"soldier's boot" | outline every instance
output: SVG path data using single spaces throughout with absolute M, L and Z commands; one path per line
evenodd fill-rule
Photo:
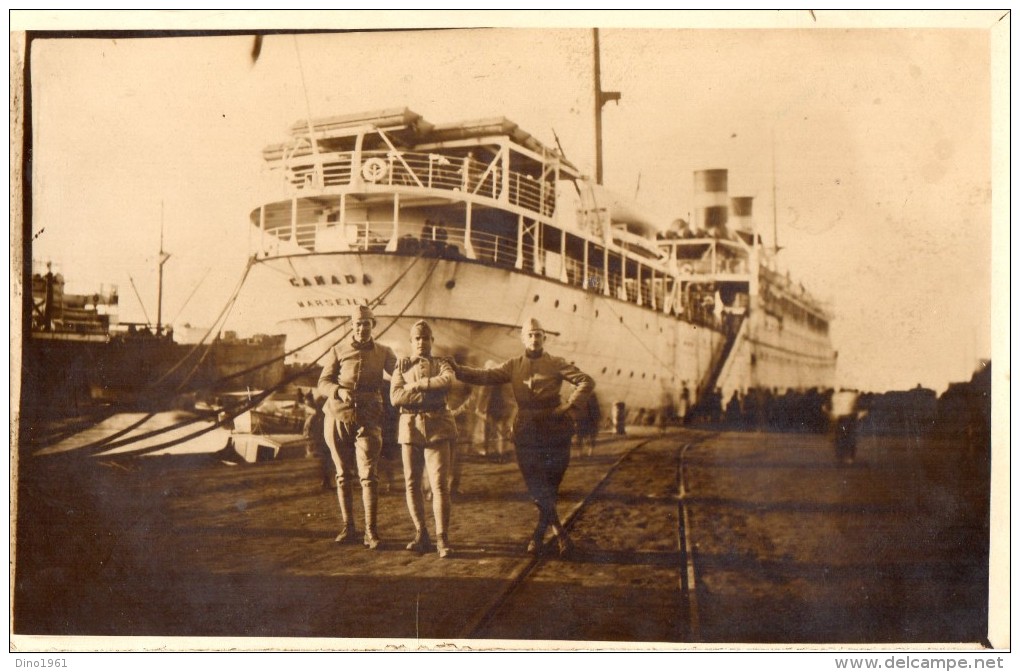
M 548 527 L 548 520 L 546 516 L 546 512 L 540 508 L 539 511 L 539 518 L 538 522 L 527 547 L 527 552 L 533 555 L 537 555 L 541 554 L 544 548 L 544 539 L 546 531 Z
M 426 553 L 432 549 L 432 545 L 427 528 L 418 528 L 415 533 L 415 537 L 411 542 L 407 544 L 406 549 L 417 553 Z
M 364 545 L 371 550 L 377 550 L 381 542 L 376 527 L 377 516 L 377 492 L 375 483 L 365 484 L 363 483 L 362 487 L 363 491 L 363 502 L 365 510 L 365 524 Z
M 527 551 L 529 555 L 536 556 L 542 555 L 545 550 L 546 544 L 546 532 L 547 526 L 544 520 L 540 520 L 538 524 L 531 533 L 531 540 L 527 542 Z
M 452 554 L 453 550 L 449 545 L 447 534 L 443 532 L 441 533 L 437 533 L 437 539 L 436 546 L 439 557 L 444 559 L 448 557 Z
M 345 483 L 337 487 L 339 503 L 343 527 L 335 539 L 336 543 L 343 544 L 356 543 L 357 531 L 353 516 L 353 492 L 350 483 Z
M 422 553 L 429 551 L 432 547 L 425 521 L 424 503 L 421 489 L 422 487 L 420 482 L 408 488 L 405 483 L 405 497 L 412 522 L 416 530 L 414 540 L 406 546 L 407 550 Z
M 563 558 L 568 557 L 573 551 L 573 544 L 569 536 L 558 519 L 553 521 L 552 526 L 553 532 L 557 541 L 559 557 Z
M 544 534 L 540 534 L 536 531 L 529 542 L 526 550 L 529 555 L 538 555 L 542 553 L 544 541 Z

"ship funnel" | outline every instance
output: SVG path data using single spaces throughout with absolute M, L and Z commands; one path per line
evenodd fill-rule
M 753 234 L 753 221 L 752 217 L 753 207 L 753 197 L 734 197 L 730 199 L 731 207 L 732 226 L 736 231 Z
M 728 171 L 724 169 L 709 169 L 694 172 L 694 197 L 695 215 L 694 220 L 695 231 L 700 230 L 709 235 L 715 235 L 719 237 L 726 237 L 726 229 L 729 207 L 728 200 Z

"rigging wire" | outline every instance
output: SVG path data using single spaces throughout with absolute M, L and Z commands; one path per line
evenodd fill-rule
M 245 403 L 209 427 L 176 440 L 132 451 L 125 451 L 117 456 L 146 453 L 172 446 L 202 435 L 220 426 L 241 414 L 256 407 L 271 395 L 302 376 L 309 370 L 332 348 L 348 336 L 351 330 L 347 330 L 307 365 L 299 368 L 295 373 L 285 377 L 279 383 L 253 396 Z M 126 439 L 119 439 L 153 417 L 156 413 L 149 413 L 140 420 L 109 436 L 73 450 L 75 456 L 92 455 L 173 431 L 204 420 L 202 417 L 191 418 Z M 428 270 L 422 283 L 402 309 L 378 335 L 382 336 L 403 315 L 414 300 L 421 294 L 436 268 L 440 260 L 436 259 Z M 422 257 L 416 256 L 412 262 L 386 289 L 369 302 L 369 306 L 377 306 L 398 286 L 400 282 Z M 338 330 L 350 320 L 345 320 L 291 352 L 302 349 Z M 44 449 L 57 443 L 51 441 Z
M 209 426 L 180 438 L 154 445 L 110 455 L 107 457 L 124 457 L 141 455 L 166 449 L 201 436 L 223 425 L 228 419 L 232 419 L 256 407 L 275 392 L 301 377 L 334 347 L 349 335 L 352 330 L 348 328 L 343 335 L 324 350 L 310 363 L 285 378 L 275 386 L 255 395 L 238 409 L 234 410 L 231 415 L 221 419 Z M 425 288 L 439 262 L 438 258 L 431 265 L 422 283 L 401 309 L 377 335 L 381 337 L 400 319 Z M 104 450 L 132 443 L 143 438 L 149 438 L 171 430 L 164 428 L 117 444 L 104 446 Z M 177 429 L 199 421 L 197 418 L 174 424 L 171 429 Z M 344 324 L 349 324 L 349 318 Z M 74 451 L 80 456 L 80 451 Z
M 210 386 L 215 387 L 228 380 L 243 376 L 287 358 L 292 355 L 302 351 L 314 343 L 324 338 L 338 329 L 344 323 L 340 322 L 323 333 L 300 345 L 277 356 L 248 368 L 220 378 Z M 412 262 L 398 276 L 387 288 L 369 303 L 370 308 L 379 305 L 400 283 L 417 263 L 422 259 L 417 255 Z
M 147 326 L 152 323 L 148 315 L 141 297 L 133 278 L 130 274 L 129 276 L 129 280 L 141 308 L 146 321 Z
M 155 388 L 194 354 L 211 333 L 236 300 L 245 282 L 251 267 L 250 259 L 231 297 L 220 313 L 216 320 L 200 341 L 173 366 L 156 380 L 151 382 L 141 391 L 135 395 L 135 402 L 142 401 L 147 403 L 151 400 L 151 396 L 160 391 Z M 156 413 L 150 411 L 134 422 L 108 436 L 86 445 L 85 449 L 106 445 L 119 439 L 150 420 Z M 94 416 L 92 425 L 102 422 L 116 414 L 116 409 L 105 408 Z M 75 431 L 68 434 L 53 436 L 41 449 L 50 447 L 79 432 Z M 198 366 L 208 354 L 208 347 L 205 354 L 192 369 L 184 380 L 173 391 L 178 392 L 194 374 Z
M 236 303 L 242 289 L 253 266 L 253 258 L 249 257 L 239 280 L 230 297 L 212 324 L 203 336 L 184 357 L 149 386 L 151 389 L 163 382 L 173 373 L 208 340 L 214 331 L 218 334 Z M 175 390 L 180 391 L 185 384 L 191 379 L 198 367 L 205 359 L 211 350 L 206 347 L 202 355 Z
M 212 269 L 211 267 L 207 268 L 205 273 L 174 316 L 169 323 L 173 324 L 177 319 L 197 292 L 208 276 Z
M 648 351 L 652 358 L 668 370 L 672 368 L 672 364 L 661 359 L 641 338 L 627 323 L 625 319 L 621 323 L 624 327 L 644 349 Z M 617 317 L 622 317 L 614 309 L 611 301 L 604 301 L 604 303 L 613 314 Z M 604 299 L 606 297 L 599 297 Z
M 216 321 L 206 332 L 200 341 L 196 344 L 170 369 L 162 374 L 158 379 L 151 381 L 141 390 L 135 394 L 133 399 L 134 403 L 148 403 L 152 401 L 152 396 L 160 392 L 157 388 L 174 371 L 178 368 L 199 349 L 215 328 L 221 318 L 217 317 Z M 119 402 L 112 407 L 106 407 L 94 410 L 86 414 L 86 420 L 87 426 L 93 426 L 108 419 L 118 412 L 118 409 L 128 406 L 128 402 Z M 80 427 L 63 432 L 59 432 L 48 437 L 42 447 L 44 449 L 61 442 L 83 431 Z M 129 432 L 148 421 L 155 413 L 148 413 L 139 420 L 107 437 L 103 440 L 113 440 Z M 250 259 L 233 294 L 219 314 L 223 316 L 237 296 L 243 286 L 251 266 Z M 177 392 L 188 381 L 197 369 L 197 364 L 183 383 L 173 391 Z

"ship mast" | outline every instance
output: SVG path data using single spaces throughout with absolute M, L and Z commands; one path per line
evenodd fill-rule
M 315 166 L 315 179 L 317 184 L 321 186 L 324 180 L 322 157 L 319 151 L 316 137 L 313 128 L 310 104 L 304 70 L 297 38 L 297 34 L 293 35 L 295 51 L 297 57 L 298 67 L 300 75 L 306 110 L 306 123 L 308 130 L 312 153 L 314 158 Z
M 163 218 L 164 205 L 161 200 L 161 217 L 160 246 L 158 262 L 158 285 L 157 308 L 157 313 L 156 336 L 162 336 L 162 325 L 161 321 L 162 309 L 163 279 L 163 266 L 169 259 L 171 255 L 163 250 L 164 234 L 164 216 Z
M 772 192 L 773 200 L 772 204 L 773 208 L 773 234 L 774 250 L 773 257 L 777 256 L 781 248 L 778 243 L 777 205 L 776 167 L 775 127 L 772 131 Z
M 596 148 L 596 184 L 602 185 L 603 181 L 602 136 L 602 108 L 608 101 L 619 101 L 622 93 L 614 91 L 602 91 L 601 84 L 600 50 L 599 41 L 599 29 L 593 28 L 594 46 L 594 93 Z

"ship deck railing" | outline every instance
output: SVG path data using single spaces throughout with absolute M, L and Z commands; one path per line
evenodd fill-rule
M 297 192 L 366 185 L 372 185 L 398 188 L 402 191 L 418 189 L 458 192 L 475 197 L 489 199 L 511 205 L 545 216 L 551 216 L 555 207 L 555 187 L 549 181 L 519 171 L 510 171 L 504 178 L 502 165 L 497 157 L 487 164 L 472 157 L 430 152 L 390 151 L 362 151 L 360 166 L 354 166 L 358 153 L 351 151 L 320 153 L 281 161 L 291 188 Z
M 438 221 L 431 228 L 423 227 L 412 230 L 401 226 L 403 233 L 394 240 L 394 226 L 390 223 L 348 221 L 343 230 L 335 223 L 331 226 L 321 222 L 311 228 L 298 228 L 296 235 L 302 253 L 368 253 L 426 257 L 481 264 L 542 277 L 587 291 L 674 315 L 679 319 L 715 329 L 721 328 L 715 306 L 710 304 L 715 298 L 714 284 L 707 282 L 695 282 L 697 275 L 682 282 L 680 277 L 616 250 L 610 251 L 608 270 L 603 254 L 590 254 L 587 267 L 583 260 L 536 244 L 530 239 L 523 240 L 476 229 L 471 230 L 469 247 L 465 227 Z M 280 254 L 283 250 L 274 250 L 271 255 Z
M 720 280 L 729 279 L 721 276 L 743 276 L 740 280 L 747 281 L 750 265 L 750 248 L 739 241 L 711 237 L 690 239 L 662 239 L 657 242 L 669 261 L 670 268 L 683 275 L 697 275 L 715 277 Z

